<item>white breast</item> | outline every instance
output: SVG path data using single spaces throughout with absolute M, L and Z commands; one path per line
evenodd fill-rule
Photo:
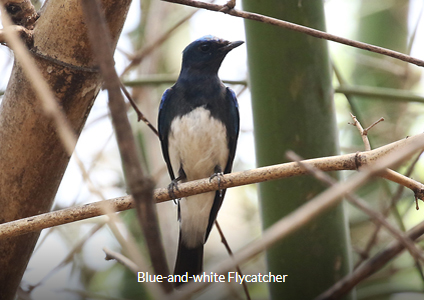
M 222 122 L 210 116 L 210 111 L 202 107 L 199 107 L 191 112 L 179 118 L 176 118 L 172 123 L 168 141 L 170 161 L 176 178 L 181 165 L 184 170 L 188 181 L 198 179 L 210 177 L 215 171 L 215 166 L 220 166 L 221 170 L 224 170 L 227 162 L 229 153 L 226 129 Z M 205 235 L 209 218 L 209 214 L 214 200 L 215 192 L 211 192 L 203 194 L 189 197 L 182 199 L 180 203 L 181 213 L 181 223 L 182 237 L 188 247 L 194 247 L 204 242 Z

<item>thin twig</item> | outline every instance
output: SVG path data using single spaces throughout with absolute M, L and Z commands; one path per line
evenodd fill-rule
M 88 30 L 88 34 L 94 55 L 96 55 L 109 97 L 109 106 L 121 156 L 128 187 L 137 205 L 138 219 L 143 230 L 152 263 L 155 273 L 165 276 L 169 276 L 169 269 L 167 265 L 165 254 L 160 236 L 156 206 L 152 199 L 153 183 L 149 177 L 145 176 L 138 158 L 137 149 L 128 118 L 126 112 L 126 105 L 120 90 L 121 83 L 114 67 L 113 55 L 111 38 L 99 0 L 85 0 L 81 2 Z M 167 281 L 162 281 L 161 286 L 167 294 L 173 290 L 172 284 Z
M 366 135 L 367 135 L 369 130 L 371 129 L 379 123 L 385 120 L 382 116 L 381 118 L 376 121 L 370 125 L 370 126 L 363 130 L 363 134 Z
M 140 76 L 133 80 L 124 80 L 123 83 L 125 86 L 132 87 L 136 87 L 148 85 L 170 84 L 174 84 L 176 81 L 178 76 L 177 75 L 169 74 L 149 74 L 151 75 Z M 224 78 L 223 83 L 237 85 L 247 85 L 247 80 L 225 80 Z
M 115 260 L 127 268 L 131 271 L 136 275 L 137 275 L 139 271 L 141 271 L 137 265 L 131 260 L 125 256 L 120 253 L 111 250 L 106 247 L 103 247 L 103 251 L 104 251 L 106 255 L 105 260 Z
M 29 30 L 22 26 L 16 25 L 9 25 L 2 29 L 0 29 L 0 44 L 3 44 L 7 45 L 7 37 L 8 31 L 14 31 L 25 43 L 28 48 L 32 47 L 34 42 L 33 37 L 33 31 Z
M 126 88 L 125 87 L 121 81 L 121 89 L 124 93 L 134 110 L 135 110 L 137 115 L 138 121 L 142 120 L 155 134 L 157 136 L 159 136 L 159 134 L 157 130 L 153 125 L 144 115 L 139 109 L 137 105 Z
M 146 46 L 142 49 L 136 54 L 133 57 L 131 62 L 125 69 L 122 73 L 120 77 L 124 76 L 130 69 L 137 65 L 141 63 L 143 59 L 162 44 L 170 37 L 172 33 L 191 18 L 197 11 L 197 10 L 183 18 L 168 30 L 150 45 Z
M 56 267 L 49 271 L 49 273 L 42 278 L 39 282 L 35 284 L 30 286 L 28 293 L 30 293 L 36 288 L 42 284 L 47 281 L 48 277 L 49 278 L 56 273 L 61 269 L 71 262 L 75 255 L 77 253 L 81 252 L 82 248 L 87 241 L 98 231 L 104 226 L 105 222 L 100 222 L 93 227 L 81 240 L 76 243 L 68 253 Z
M 310 35 L 311 36 L 328 40 L 361 49 L 381 54 L 414 64 L 420 66 L 424 66 L 424 61 L 399 52 L 369 44 L 352 40 L 300 25 L 277 19 L 254 13 L 232 9 L 227 11 L 223 10 L 227 7 L 224 5 L 211 4 L 200 1 L 190 0 L 163 0 L 163 1 L 185 5 L 209 10 L 219 12 L 223 12 L 230 15 L 273 25 Z
M 422 195 L 424 191 L 421 189 L 418 190 L 411 186 L 411 183 L 413 186 L 415 181 L 393 170 L 387 169 L 380 176 L 384 178 L 410 188 L 414 193 L 416 205 L 416 209 L 419 210 L 418 200 Z M 367 134 L 370 129 L 380 122 L 385 120 L 381 118 L 372 124 L 366 129 L 364 130 L 362 126 L 355 116 L 351 114 L 351 116 L 354 121 L 353 125 L 357 127 L 358 131 L 359 131 L 364 143 L 366 152 L 371 150 L 370 142 L 369 142 Z
M 378 236 L 381 226 L 380 224 L 375 224 L 376 226 L 367 243 L 365 249 L 360 252 L 361 254 L 360 259 L 355 263 L 354 270 L 360 265 L 367 259 L 369 258 L 369 254 L 371 250 L 377 241 Z M 392 197 L 390 203 L 387 207 L 383 212 L 383 214 L 386 218 L 389 213 L 391 208 L 394 208 L 397 202 L 400 198 L 402 194 L 405 187 L 404 185 L 399 185 L 396 191 Z M 411 174 L 420 157 L 422 152 L 416 156 L 416 157 L 408 168 L 404 175 L 408 178 Z
M 217 220 L 215 220 L 215 225 L 218 231 L 221 238 L 221 241 L 226 249 L 230 257 L 233 257 L 233 253 L 229 245 L 221 228 Z M 251 300 L 250 293 L 249 293 L 246 281 L 243 281 L 242 286 L 247 300 Z M 239 266 L 237 264 L 236 269 L 237 271 L 240 276 L 243 276 L 243 274 Z
M 134 208 L 131 195 L 103 201 L 77 206 L 26 218 L 6 223 L 0 224 L 0 240 L 3 239 L 51 227 L 99 216 L 103 214 L 101 209 L 102 203 L 107 203 L 116 211 L 122 211 Z M 210 181 L 209 178 L 179 184 L 179 189 L 174 191 L 176 199 L 202 193 L 244 185 L 291 177 L 303 175 L 307 173 L 306 171 L 301 169 L 295 162 L 281 164 L 222 175 L 220 184 L 215 180 Z M 366 152 L 363 152 L 330 157 L 311 159 L 303 161 L 304 164 L 310 164 L 316 168 L 325 171 L 355 170 L 368 164 L 373 165 L 377 159 L 385 155 L 394 152 L 402 153 L 411 145 L 424 139 L 424 133 Z M 167 201 L 172 199 L 167 188 L 158 188 L 153 193 L 156 203 Z M 422 183 L 416 182 L 414 189 L 424 190 Z
M 348 201 L 357 207 L 369 216 L 373 222 L 378 223 L 385 227 L 395 238 L 399 240 L 415 259 L 420 259 L 424 261 L 424 255 L 422 251 L 418 249 L 415 245 L 409 238 L 404 235 L 404 233 L 390 224 L 381 213 L 375 211 L 363 200 L 352 193 L 348 192 L 345 196 Z M 316 178 L 329 186 L 334 186 L 338 182 L 335 180 L 325 173 L 309 165 L 304 164 L 300 161 L 303 159 L 293 152 L 289 151 L 285 154 L 290 160 L 296 161 L 299 165 L 310 173 Z
M 365 132 L 361 124 L 360 123 L 353 114 L 350 114 L 352 119 L 353 119 L 354 123 L 351 125 L 356 126 L 360 134 L 363 141 L 365 147 L 365 151 L 367 151 L 371 150 L 371 146 L 367 135 L 367 132 Z
M 341 299 L 344 295 L 348 293 L 361 281 L 367 278 L 382 268 L 397 255 L 401 253 L 406 248 L 397 240 L 390 243 L 386 248 L 382 250 L 371 259 L 361 265 L 350 274 L 346 276 L 316 298 L 315 300 L 332 300 Z M 424 234 L 424 222 L 421 222 L 406 233 L 410 240 L 415 240 Z
M 114 208 L 107 204 L 103 202 L 101 206 L 103 213 L 107 214 L 108 218 L 108 225 L 117 240 L 121 246 L 124 253 L 125 253 L 129 256 L 131 261 L 135 264 L 137 270 L 152 273 L 149 266 L 142 255 L 138 249 L 136 242 L 133 236 L 127 230 L 125 226 L 118 226 L 123 224 L 122 220 L 119 215 L 115 213 Z M 150 292 L 154 299 L 162 299 L 164 295 L 163 291 L 160 287 L 158 283 L 154 283 L 145 286 Z M 120 233 L 122 229 L 123 233 Z
M 318 195 L 285 217 L 276 222 L 263 233 L 262 237 L 251 243 L 235 254 L 233 258 L 228 258 L 217 265 L 214 271 L 219 274 L 223 274 L 234 268 L 234 266 L 240 264 L 257 255 L 265 250 L 275 243 L 281 240 L 304 226 L 324 212 L 338 204 L 341 200 L 348 192 L 352 192 L 369 181 L 372 176 L 399 162 L 408 158 L 419 149 L 424 148 L 424 140 L 420 140 L 399 151 L 393 152 L 382 158 L 379 161 L 351 177 L 349 181 L 339 182 Z M 169 295 L 170 300 L 184 299 L 207 287 L 211 283 L 205 282 L 199 282 L 197 283 L 188 283 L 177 293 Z M 399 247 L 403 248 L 402 243 Z

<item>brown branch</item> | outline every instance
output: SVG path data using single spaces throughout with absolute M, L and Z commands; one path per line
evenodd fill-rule
M 418 186 L 416 181 L 393 170 L 388 169 L 383 172 L 380 176 L 384 178 L 402 185 L 411 189 L 414 193 L 416 204 L 416 209 L 419 210 L 418 202 L 417 199 L 423 199 L 424 193 L 423 195 L 424 191 L 419 183 Z M 354 121 L 353 125 L 357 128 L 363 140 L 365 146 L 365 150 L 367 151 L 371 150 L 371 146 L 367 135 L 369 130 L 371 129 L 380 122 L 385 120 L 381 118 L 369 126 L 368 128 L 364 129 L 360 123 L 352 113 L 351 116 Z
M 150 262 L 146 262 L 143 256 L 139 250 L 136 242 L 133 236 L 127 229 L 119 215 L 120 214 L 116 214 L 112 207 L 110 207 L 107 203 L 103 202 L 102 209 L 107 215 L 108 219 L 107 223 L 109 227 L 116 239 L 122 247 L 122 252 L 128 254 L 130 260 L 136 265 L 138 270 L 141 271 L 147 272 L 151 274 L 155 273 L 150 269 Z M 164 297 L 164 293 L 163 289 L 159 283 L 147 284 L 146 288 L 150 293 L 153 299 L 161 299 Z
M 378 174 L 389 167 L 395 165 L 408 158 L 418 150 L 424 148 L 424 140 L 420 139 L 402 148 L 402 151 L 395 151 L 383 157 L 377 162 L 364 169 L 351 177 L 349 181 L 340 182 L 326 190 L 309 201 L 268 228 L 262 235 L 262 237 L 251 243 L 235 254 L 233 258 L 229 258 L 218 264 L 214 270 L 215 273 L 224 274 L 236 266 L 246 261 L 267 249 L 272 245 L 286 237 L 304 226 L 324 212 L 338 204 L 341 200 L 348 192 L 352 192 L 364 184 L 368 182 L 373 175 Z M 204 282 L 196 283 L 188 283 L 177 293 L 171 294 L 169 298 L 174 300 L 187 298 L 195 293 L 200 291 L 207 287 L 210 283 Z
M 132 68 L 137 65 L 141 63 L 143 59 L 147 56 L 166 41 L 176 29 L 177 29 L 191 18 L 197 11 L 194 11 L 182 19 L 169 29 L 162 35 L 150 45 L 146 46 L 137 53 L 136 53 L 132 59 L 131 63 L 127 66 L 123 72 L 122 71 L 121 77 L 127 73 Z
M 355 116 L 351 113 L 350 115 L 354 122 L 351 124 L 357 128 L 360 134 L 363 141 L 365 147 L 365 151 L 367 151 L 371 150 L 371 146 L 367 135 L 368 131 L 364 131 L 363 127 L 362 126 Z
M 368 131 L 378 124 L 379 123 L 385 120 L 382 116 L 381 118 L 376 121 L 369 126 L 365 129 L 363 131 L 364 134 L 367 135 Z
M 230 247 L 220 226 L 217 220 L 215 220 L 215 225 L 221 238 L 221 241 L 228 253 L 231 257 L 233 256 L 233 252 Z M 245 295 L 247 300 L 251 300 L 250 294 L 248 290 L 246 281 L 243 281 L 242 284 Z M 239 266 L 237 264 L 236 268 L 237 272 L 241 275 L 239 276 L 243 276 L 243 274 Z
M 375 224 L 380 224 L 386 228 L 394 237 L 400 241 L 405 248 L 407 248 L 410 253 L 416 260 L 420 259 L 424 261 L 424 255 L 422 251 L 418 249 L 415 245 L 409 238 L 405 236 L 403 232 L 394 227 L 387 221 L 383 215 L 375 211 L 363 200 L 354 194 L 349 192 L 345 196 L 348 201 L 368 215 Z M 290 159 L 297 162 L 299 165 L 310 173 L 316 178 L 329 186 L 334 186 L 338 182 L 325 173 L 311 166 L 306 165 L 301 162 L 301 158 L 293 152 L 289 151 L 286 155 Z
M 226 5 L 221 5 L 206 3 L 201 1 L 189 0 L 164 0 L 162 1 L 185 5 L 209 10 L 218 12 L 222 12 L 233 16 L 273 25 L 295 31 L 310 35 L 311 36 L 328 40 L 365 50 L 385 55 L 420 66 L 424 66 L 424 61 L 399 52 L 365 43 L 352 40 L 300 25 L 254 13 L 237 10 L 234 9 L 228 10 Z
M 136 275 L 140 270 L 138 266 L 131 260 L 125 256 L 120 253 L 111 250 L 106 247 L 103 247 L 103 251 L 105 252 L 106 256 L 105 255 L 105 260 L 115 260 L 119 263 L 121 264 L 132 272 Z
M 368 277 L 385 266 L 385 264 L 392 260 L 397 255 L 401 253 L 405 249 L 403 245 L 400 241 L 394 241 L 389 244 L 389 246 L 381 251 L 369 260 L 361 265 L 350 274 L 345 277 L 315 299 L 316 300 L 321 300 L 340 299 L 357 285 L 362 280 Z M 422 222 L 407 232 L 406 235 L 410 240 L 415 240 L 424 234 L 424 222 Z
M 369 255 L 371 250 L 377 241 L 378 236 L 381 226 L 380 224 L 376 224 L 376 226 L 367 243 L 364 250 L 360 251 L 360 258 L 355 265 L 354 268 L 355 270 L 364 261 L 369 258 Z M 384 209 L 383 214 L 386 218 L 389 213 L 391 208 L 394 207 L 397 202 L 400 198 L 404 190 L 405 186 L 399 185 L 396 191 L 392 197 L 389 205 Z M 416 157 L 409 167 L 405 174 L 406 178 L 410 176 L 422 153 L 422 150 Z
M 169 270 L 166 261 L 165 254 L 160 236 L 156 206 L 153 201 L 152 194 L 154 185 L 151 179 L 145 176 L 138 158 L 137 149 L 128 118 L 126 112 L 126 106 L 120 88 L 121 83 L 114 67 L 113 55 L 111 38 L 99 0 L 81 0 L 93 52 L 97 59 L 109 96 L 109 106 L 120 152 L 123 164 L 124 171 L 127 183 L 135 202 L 139 220 L 147 243 L 147 246 L 155 273 L 165 276 L 169 275 Z M 173 288 L 171 283 L 164 281 L 161 285 L 165 292 L 171 292 Z
M 34 216 L 2 224 L 0 224 L 0 240 L 11 237 L 51 227 L 65 224 L 98 216 L 103 215 L 101 207 L 107 202 L 115 211 L 124 211 L 135 207 L 130 196 L 125 196 L 107 200 L 78 206 Z M 202 193 L 244 185 L 308 174 L 298 166 L 297 163 L 292 162 L 282 164 L 222 175 L 219 187 L 217 180 L 210 181 L 209 178 L 179 184 L 179 189 L 174 191 L 176 199 Z M 376 160 L 387 154 L 395 152 L 403 153 L 409 146 L 424 139 L 424 133 L 386 145 L 370 151 L 321 158 L 311 159 L 303 161 L 304 164 L 309 164 L 323 171 L 355 170 L 360 166 L 370 165 L 375 164 Z M 172 199 L 169 194 L 167 188 L 158 188 L 153 193 L 153 197 L 157 203 L 167 201 Z M 424 191 L 424 186 L 420 188 Z
M 80 253 L 85 243 L 98 231 L 103 227 L 105 223 L 101 222 L 97 224 L 92 228 L 90 230 L 84 237 L 77 242 L 59 264 L 58 264 L 51 270 L 40 280 L 35 284 L 30 286 L 27 292 L 30 293 L 35 289 L 46 282 L 48 279 L 68 264 L 71 263 L 77 253 Z
M 159 134 L 157 130 L 154 126 L 144 115 L 140 110 L 128 91 L 121 81 L 120 84 L 121 89 L 124 93 L 131 105 L 135 111 L 136 112 L 138 121 L 142 120 L 153 132 L 157 136 L 159 136 Z
M 33 31 L 29 30 L 22 26 L 16 25 L 10 25 L 2 29 L 0 29 L 0 44 L 4 44 L 4 45 L 8 46 L 6 37 L 8 33 L 6 32 L 8 31 L 12 31 L 16 32 L 24 42 L 27 47 L 28 48 L 32 48 L 34 43 L 33 36 Z

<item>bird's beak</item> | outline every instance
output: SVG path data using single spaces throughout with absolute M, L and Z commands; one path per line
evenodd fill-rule
M 230 43 L 226 45 L 220 49 L 222 51 L 226 53 L 227 53 L 233 49 L 243 44 L 245 42 L 243 41 L 236 41 L 232 42 L 228 42 Z

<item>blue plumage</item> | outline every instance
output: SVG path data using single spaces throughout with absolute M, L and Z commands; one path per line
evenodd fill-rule
M 182 182 L 214 176 L 218 174 L 231 172 L 239 130 L 239 116 L 237 100 L 234 92 L 223 84 L 217 75 L 220 65 L 228 52 L 242 44 L 242 41 L 231 42 L 211 36 L 205 36 L 189 44 L 183 52 L 183 60 L 180 75 L 175 85 L 165 91 L 162 97 L 159 112 L 158 126 L 163 155 L 172 181 L 171 188 L 178 182 Z M 202 272 L 203 246 L 207 239 L 223 200 L 225 193 L 217 191 L 187 197 L 180 200 L 178 204 L 180 227 L 179 245 L 174 274 L 183 275 L 188 272 L 189 277 Z

